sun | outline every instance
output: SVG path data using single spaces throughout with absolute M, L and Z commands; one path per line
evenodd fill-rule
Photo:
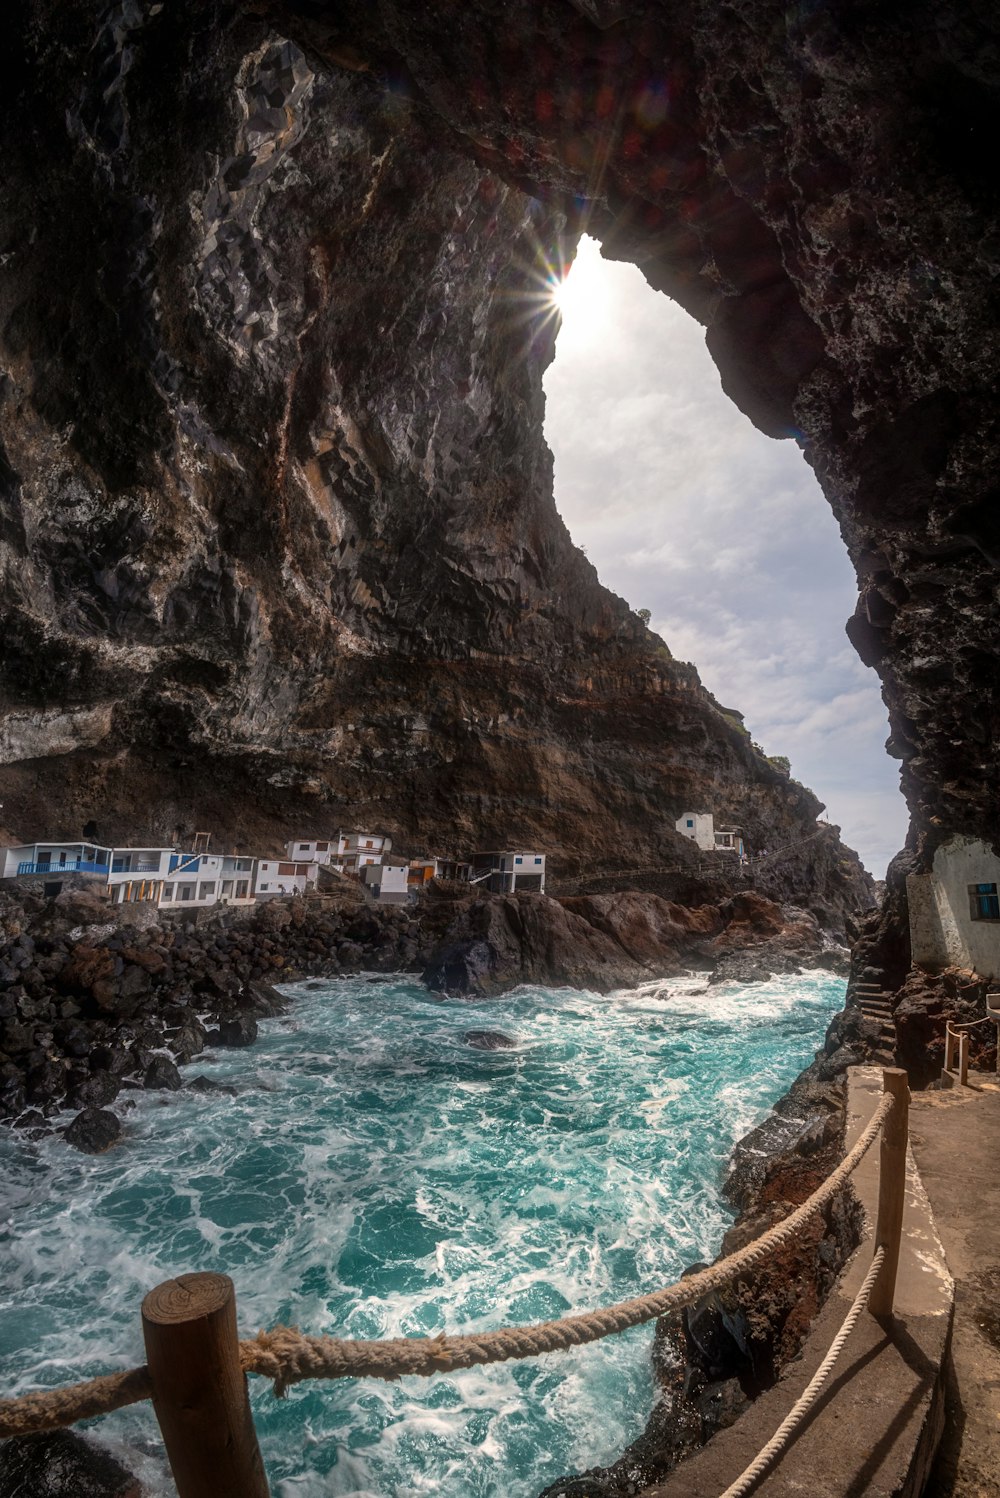
M 610 319 L 611 299 L 607 264 L 603 261 L 597 241 L 584 236 L 580 242 L 576 258 L 563 274 L 553 276 L 550 287 L 550 296 L 553 307 L 560 314 L 562 322 L 561 338 L 568 336 L 569 341 L 588 341 L 600 335 Z

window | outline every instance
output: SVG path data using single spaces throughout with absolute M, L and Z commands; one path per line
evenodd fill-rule
M 1000 921 L 1000 896 L 998 896 L 998 887 L 996 883 L 977 883 L 969 886 L 970 906 L 971 919 L 978 920 Z
M 174 885 L 171 883 L 167 883 L 163 885 L 162 901 L 172 901 L 174 897 Z
M 329 842 L 316 842 L 316 850 L 319 852 L 325 852 L 329 850 Z
M 518 855 L 515 859 L 515 864 L 519 865 L 523 863 L 523 858 Z
M 540 865 L 543 860 L 541 856 L 536 856 L 534 860 L 536 865 Z
M 693 819 L 686 819 L 686 828 L 694 828 L 694 823 Z
M 296 871 L 294 863 L 287 863 L 283 862 L 278 864 L 278 872 L 279 876 L 294 876 Z
M 178 896 L 181 901 L 191 901 L 194 897 L 195 886 L 192 882 L 178 885 Z
M 367 840 L 365 844 L 365 848 L 373 848 L 374 845 L 372 840 Z
M 269 889 L 269 886 L 267 882 L 259 884 L 259 891 L 265 891 Z

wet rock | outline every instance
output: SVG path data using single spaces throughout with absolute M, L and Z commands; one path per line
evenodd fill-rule
M 13 1438 L 0 1443 L 0 1498 L 143 1498 L 143 1490 L 138 1480 L 108 1453 L 71 1431 L 58 1431 L 39 1435 Z
M 201 1093 L 218 1093 L 233 1096 L 237 1096 L 237 1089 L 227 1084 L 220 1083 L 204 1075 L 198 1075 L 185 1084 L 189 1089 Z
M 251 1015 L 241 1014 L 233 1018 L 222 1020 L 216 1033 L 218 1037 L 215 1043 L 225 1047 L 243 1047 L 251 1045 L 256 1041 L 258 1033 L 257 1020 Z
M 170 1090 L 178 1090 L 182 1084 L 181 1076 L 175 1064 L 165 1056 L 158 1055 L 153 1057 L 143 1075 L 143 1087 L 149 1090 L 165 1089 Z
M 518 1044 L 517 1040 L 504 1032 L 493 1030 L 471 1030 L 464 1033 L 463 1038 L 466 1044 L 475 1049 L 491 1051 L 516 1048 Z
M 74 1081 L 67 1100 L 70 1107 L 82 1109 L 101 1109 L 116 1099 L 121 1090 L 121 1077 L 113 1072 L 102 1070 L 96 1070 Z
M 107 1110 L 87 1107 L 77 1115 L 66 1129 L 64 1137 L 69 1144 L 84 1153 L 93 1154 L 102 1153 L 118 1142 L 122 1133 L 121 1123 L 115 1114 Z

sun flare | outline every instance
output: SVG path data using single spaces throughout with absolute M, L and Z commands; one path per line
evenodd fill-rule
M 602 260 L 598 242 L 585 236 L 581 240 L 576 258 L 562 275 L 553 277 L 550 293 L 552 304 L 562 318 L 562 336 L 583 340 L 596 336 L 610 318 L 611 299 L 607 264 Z

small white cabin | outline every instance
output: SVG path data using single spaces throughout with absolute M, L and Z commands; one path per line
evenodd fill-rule
M 205 908 L 218 904 L 223 861 L 223 856 L 204 853 L 172 852 L 169 860 L 168 879 L 164 882 L 159 902 L 160 908 L 173 909 Z
M 263 901 L 295 894 L 303 894 L 317 883 L 319 865 L 315 862 L 307 862 L 291 860 L 275 860 L 259 859 L 257 863 L 254 891 L 257 901 Z
M 714 816 L 710 813 L 685 812 L 675 822 L 676 831 L 693 841 L 700 850 L 706 852 L 714 852 L 716 845 L 715 839 Z
M 388 835 L 362 831 L 339 833 L 337 863 L 346 871 L 356 871 L 368 866 L 381 864 L 392 849 L 392 839 Z
M 936 850 L 930 871 L 906 876 L 912 962 L 935 971 L 950 965 L 973 970 L 986 979 L 1000 979 L 1000 859 L 986 843 L 966 835 L 954 836 Z
M 301 840 L 285 842 L 286 859 L 302 862 L 313 862 L 324 865 L 338 863 L 341 850 L 340 845 L 342 834 L 328 840 Z
M 739 829 L 731 827 L 715 827 L 713 814 L 707 813 L 686 812 L 675 821 L 676 831 L 694 841 L 699 850 L 705 852 L 725 851 L 734 852 L 742 859 L 745 855 L 745 848 L 742 834 Z
M 388 861 L 380 864 L 367 865 L 360 870 L 360 879 L 381 903 L 406 903 L 409 898 L 409 865 L 400 862 Z
M 492 893 L 512 893 L 519 891 L 544 892 L 546 855 L 531 851 L 513 850 L 478 852 L 473 854 L 470 882 L 484 886 Z

